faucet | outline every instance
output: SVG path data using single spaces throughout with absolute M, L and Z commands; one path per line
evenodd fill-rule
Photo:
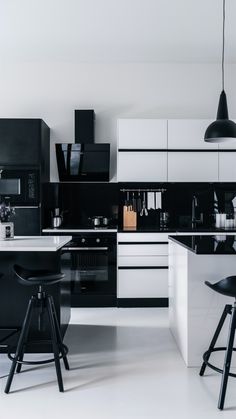
M 201 213 L 200 218 L 201 219 L 197 219 L 196 216 L 196 209 L 198 206 L 198 199 L 195 194 L 194 196 L 193 194 L 192 201 L 192 209 L 191 220 L 192 228 L 196 228 L 197 224 L 197 223 L 201 223 L 203 222 L 202 215 Z

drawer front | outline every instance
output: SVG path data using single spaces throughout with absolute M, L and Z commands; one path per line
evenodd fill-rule
M 168 243 L 168 236 L 177 234 L 175 232 L 165 233 L 140 233 L 136 232 L 134 233 L 118 233 L 118 243 L 121 242 L 164 242 Z
M 168 298 L 168 269 L 118 269 L 118 298 Z
M 158 267 L 168 266 L 168 256 L 119 256 L 118 259 L 118 266 L 121 267 L 147 267 L 151 266 Z
M 145 255 L 149 256 L 168 255 L 168 244 L 119 244 L 118 247 L 118 255 L 121 256 L 145 256 Z

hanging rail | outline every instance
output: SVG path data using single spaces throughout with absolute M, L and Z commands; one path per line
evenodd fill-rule
M 120 189 L 121 192 L 164 192 L 167 190 L 163 188 L 154 189 L 156 188 L 138 188 L 132 189 L 134 188 L 130 188 L 126 189 Z

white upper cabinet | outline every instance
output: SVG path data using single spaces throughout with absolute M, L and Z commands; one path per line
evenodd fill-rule
M 219 148 L 220 150 L 229 149 L 236 149 L 236 139 L 232 139 L 234 140 L 228 140 L 224 142 L 220 143 L 219 144 Z M 236 122 L 235 118 L 233 121 L 236 123 Z
M 167 152 L 146 151 L 142 152 L 138 151 L 134 151 L 130 152 L 119 152 L 118 159 L 118 182 L 162 182 L 167 181 Z
M 178 152 L 168 152 L 168 181 L 173 182 L 218 182 L 218 152 L 191 152 L 182 151 Z
M 157 119 L 118 119 L 118 149 L 167 149 L 167 120 Z
M 219 152 L 219 181 L 224 182 L 236 182 L 236 151 L 234 152 Z
M 193 119 L 186 120 L 176 119 L 168 120 L 168 149 L 218 149 L 218 143 L 209 143 L 204 141 L 204 135 L 207 128 L 213 121 L 208 119 L 200 120 L 191 120 Z

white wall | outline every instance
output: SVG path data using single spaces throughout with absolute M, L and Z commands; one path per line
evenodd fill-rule
M 138 64 L 134 63 L 120 64 L 102 64 L 63 62 L 44 63 L 30 62 L 12 62 L 0 64 L 0 117 L 36 117 L 43 118 L 51 128 L 51 181 L 58 180 L 54 150 L 54 142 L 59 141 L 71 142 L 74 138 L 74 109 L 94 108 L 96 113 L 96 142 L 112 142 L 112 177 L 115 173 L 116 129 L 116 120 L 120 117 L 195 118 L 215 118 L 220 90 L 220 65 L 214 64 L 162 64 L 152 63 Z M 229 112 L 232 119 L 236 114 L 236 85 L 235 81 L 236 65 L 231 64 L 226 67 L 226 90 L 228 97 Z

